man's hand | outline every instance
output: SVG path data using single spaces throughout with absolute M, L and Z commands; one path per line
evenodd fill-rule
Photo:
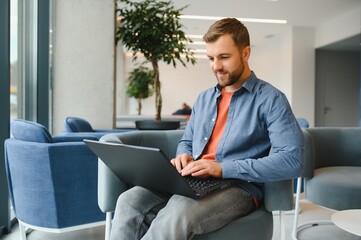
M 192 175 L 190 176 L 201 177 L 210 177 L 210 176 L 218 178 L 222 178 L 222 171 L 221 164 L 215 161 L 199 159 L 200 160 L 190 162 L 189 164 L 182 169 L 181 174 L 183 176 Z
M 186 154 L 182 154 L 178 156 L 177 157 L 172 159 L 171 162 L 176 168 L 179 173 L 181 173 L 182 169 L 186 167 L 189 163 L 193 161 L 193 159 L 190 155 Z
M 182 154 L 171 160 L 171 162 L 176 168 L 179 173 L 183 176 L 192 175 L 192 176 L 201 177 L 207 177 L 211 176 L 219 178 L 223 177 L 222 176 L 222 171 L 221 164 L 215 161 L 210 160 L 206 160 L 200 159 L 196 161 L 195 162 L 191 156 L 186 154 Z

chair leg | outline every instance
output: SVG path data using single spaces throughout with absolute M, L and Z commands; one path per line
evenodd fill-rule
M 280 211 L 279 215 L 280 225 L 280 240 L 286 240 L 286 234 L 285 219 L 285 211 Z
M 19 223 L 19 228 L 20 240 L 26 240 L 26 230 L 24 225 L 20 222 Z
M 297 182 L 296 196 L 295 203 L 295 210 L 293 226 L 292 234 L 292 238 L 293 240 L 297 240 L 298 226 L 299 206 L 300 208 L 300 197 L 302 181 L 303 180 L 302 177 L 298 177 Z
M 110 233 L 112 221 L 112 212 L 106 212 L 106 220 L 105 235 L 105 240 L 109 240 L 110 238 Z

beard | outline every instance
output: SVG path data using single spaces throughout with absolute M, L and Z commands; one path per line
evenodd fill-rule
M 241 77 L 243 74 L 245 67 L 244 69 L 244 64 L 242 59 L 241 58 L 241 63 L 236 70 L 235 70 L 231 72 L 223 71 L 223 69 L 214 73 L 220 86 L 223 88 L 229 86 L 231 86 L 240 81 Z M 218 76 L 218 72 L 219 72 L 225 75 L 222 76 Z

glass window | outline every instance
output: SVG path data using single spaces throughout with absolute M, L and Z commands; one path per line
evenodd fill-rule
M 18 92 L 18 0 L 11 0 L 10 5 L 10 122 L 14 119 L 18 118 L 18 101 L 20 92 Z
M 39 122 L 48 128 L 49 110 L 49 90 L 49 69 L 49 38 L 50 40 L 49 32 L 51 21 L 52 0 L 46 0 L 42 1 L 40 6 L 38 0 L 0 0 L 0 35 L 5 37 L 0 39 L 0 57 L 1 63 L 8 63 L 0 65 L 0 79 L 1 83 L 0 106 L 1 117 L 0 126 L 0 157 L 1 161 L 0 168 L 0 236 L 9 226 L 9 219 L 15 218 L 8 199 L 5 169 L 4 158 L 4 149 L 3 140 L 9 137 L 9 122 L 18 118 Z
M 10 73 L 10 58 L 9 54 L 10 50 L 10 0 L 2 0 L 0 3 L 0 61 L 0 107 L 0 235 L 8 230 L 9 226 L 9 215 L 7 183 L 6 180 L 4 158 L 4 148 L 3 141 L 9 136 L 10 94 L 10 85 L 9 81 Z

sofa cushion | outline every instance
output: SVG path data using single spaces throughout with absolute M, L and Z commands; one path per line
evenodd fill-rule
M 12 121 L 11 124 L 11 130 L 12 136 L 16 139 L 24 141 L 36 142 L 45 143 L 49 143 L 53 142 L 52 137 L 48 130 L 42 125 L 37 123 L 25 120 L 19 119 Z

